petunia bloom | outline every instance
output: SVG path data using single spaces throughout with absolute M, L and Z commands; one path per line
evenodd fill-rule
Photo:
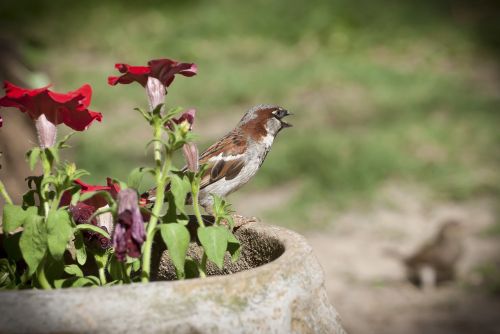
M 132 66 L 125 64 L 115 64 L 115 68 L 119 70 L 123 74 L 117 77 L 113 76 L 108 77 L 108 82 L 110 85 L 123 84 L 128 84 L 136 81 L 144 87 L 146 87 L 148 81 L 148 77 L 153 77 L 157 79 L 162 83 L 164 87 L 168 87 L 174 79 L 176 74 L 180 74 L 184 76 L 189 77 L 196 75 L 197 71 L 197 66 L 193 63 L 182 63 L 168 59 L 159 59 L 155 60 L 150 60 L 147 66 Z
M 14 107 L 29 115 L 35 121 L 43 114 L 49 122 L 55 125 L 63 123 L 76 131 L 82 131 L 87 129 L 94 120 L 102 121 L 102 114 L 88 109 L 91 99 L 92 91 L 91 86 L 87 84 L 74 91 L 69 92 L 65 94 L 54 92 L 48 89 L 48 86 L 37 89 L 26 89 L 16 86 L 9 82 L 5 81 L 4 86 L 6 93 L 4 97 L 0 98 L 0 107 Z
M 118 194 L 118 211 L 116 224 L 113 232 L 112 241 L 116 256 L 119 261 L 125 261 L 127 256 L 138 258 L 141 254 L 141 247 L 146 239 L 146 234 L 144 226 L 144 222 L 139 209 L 137 193 L 132 189 L 128 188 L 120 191 Z

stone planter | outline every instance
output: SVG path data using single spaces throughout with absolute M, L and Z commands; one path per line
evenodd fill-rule
M 0 292 L 0 333 L 55 333 L 94 332 L 113 333 L 132 332 L 155 333 L 344 333 L 338 315 L 328 300 L 324 286 L 323 272 L 310 247 L 302 236 L 286 229 L 252 222 L 241 226 L 235 233 L 244 246 L 241 259 L 235 264 L 227 264 L 225 272 L 233 274 L 180 281 L 166 281 L 101 288 L 79 288 L 48 291 L 37 290 L 7 291 Z M 155 272 L 159 279 L 169 278 L 169 261 L 164 254 L 157 262 L 159 269 Z M 222 274 L 211 266 L 211 274 Z

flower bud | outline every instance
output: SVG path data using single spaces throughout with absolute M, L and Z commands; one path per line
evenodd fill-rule
M 183 153 L 185 157 L 188 169 L 191 171 L 196 173 L 199 169 L 199 162 L 198 151 L 197 147 L 194 143 L 190 142 L 183 145 Z
M 40 147 L 43 149 L 51 147 L 55 144 L 57 132 L 56 125 L 51 122 L 46 118 L 45 114 L 41 114 L 36 120 L 35 123 L 37 131 L 39 143 Z
M 69 177 L 73 176 L 76 171 L 76 167 L 75 163 L 70 163 L 66 164 L 66 173 Z
M 155 78 L 150 76 L 147 81 L 146 90 L 147 92 L 150 109 L 152 111 L 160 104 L 164 103 L 165 100 L 166 88 L 161 81 Z

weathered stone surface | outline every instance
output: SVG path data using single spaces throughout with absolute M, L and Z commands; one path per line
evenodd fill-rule
M 236 232 L 244 247 L 243 256 L 237 263 L 227 265 L 224 273 L 233 274 L 181 281 L 166 281 L 101 288 L 81 288 L 50 291 L 36 291 L 32 290 L 0 292 L 0 332 L 39 333 L 103 332 L 190 333 L 344 333 L 338 315 L 329 302 L 324 287 L 323 271 L 312 253 L 311 248 L 300 235 L 286 229 L 251 222 L 244 225 Z M 168 255 L 163 254 L 160 260 L 160 268 L 156 273 L 158 279 L 166 279 L 170 275 Z M 211 274 L 224 274 L 211 267 Z M 196 256 L 196 248 L 193 244 L 192 251 Z

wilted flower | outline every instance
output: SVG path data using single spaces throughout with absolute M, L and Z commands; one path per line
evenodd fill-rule
M 47 121 L 55 125 L 63 123 L 77 131 L 82 131 L 87 129 L 94 120 L 102 121 L 102 117 L 101 113 L 88 110 L 91 98 L 92 92 L 90 85 L 84 85 L 78 89 L 64 94 L 54 92 L 45 87 L 37 89 L 26 89 L 18 87 L 9 82 L 5 81 L 4 86 L 6 93 L 4 97 L 0 98 L 0 107 L 14 107 L 29 115 L 34 120 L 38 120 L 43 114 Z
M 185 157 L 188 169 L 193 172 L 198 172 L 199 168 L 199 163 L 198 150 L 197 145 L 191 142 L 183 145 L 183 153 Z
M 139 209 L 137 193 L 131 188 L 119 191 L 117 199 L 118 203 L 118 214 L 116 224 L 113 233 L 112 241 L 116 256 L 119 261 L 125 261 L 127 255 L 136 258 L 140 257 L 141 253 L 141 247 L 146 238 L 144 222 Z
M 115 85 L 119 83 L 124 84 L 128 84 L 136 81 L 144 87 L 146 87 L 148 81 L 148 77 L 153 77 L 159 80 L 165 88 L 169 86 L 175 78 L 175 74 L 180 74 L 189 77 L 194 76 L 197 72 L 197 66 L 192 63 L 182 63 L 168 59 L 158 59 L 148 61 L 148 66 L 132 66 L 125 64 L 115 64 L 115 68 L 119 70 L 123 75 L 116 77 L 112 76 L 108 77 L 108 83 L 111 85 Z

